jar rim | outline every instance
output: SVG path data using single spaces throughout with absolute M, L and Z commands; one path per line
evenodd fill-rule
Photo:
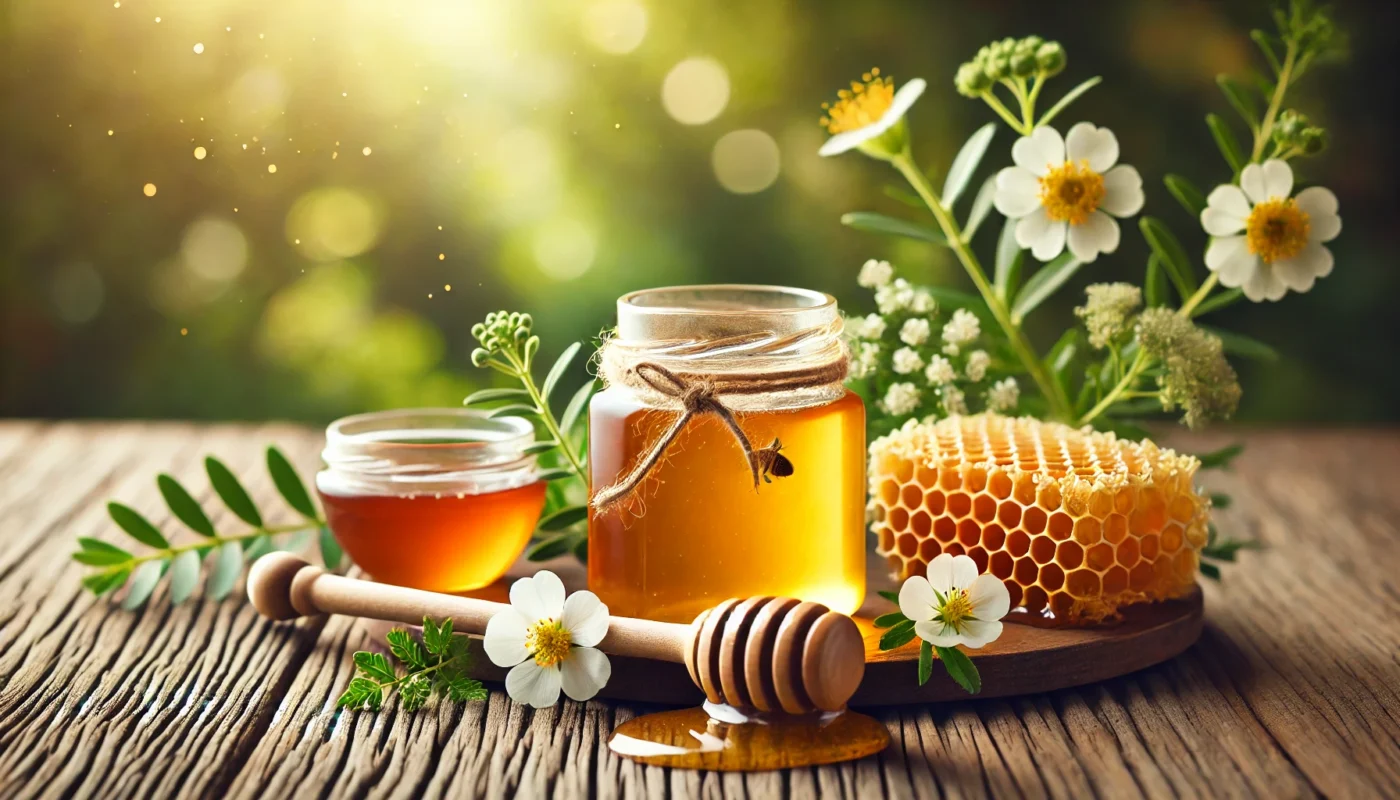
M 727 315 L 761 315 L 806 313 L 836 306 L 837 301 L 834 296 L 820 291 L 775 285 L 757 284 L 698 284 L 648 288 L 623 294 L 617 301 L 619 310 L 642 314 Z M 687 294 L 702 296 L 706 294 L 722 295 L 727 294 L 747 294 L 756 297 L 790 298 L 796 301 L 789 305 L 736 305 L 728 307 L 718 307 L 676 302 L 654 305 L 644 302 L 646 299 Z
M 503 450 L 512 447 L 523 449 L 534 440 L 534 426 L 526 420 L 518 417 L 491 417 L 489 412 L 476 409 L 441 407 L 391 409 L 350 415 L 333 421 L 326 430 L 328 448 L 333 444 L 372 447 L 377 445 L 439 451 L 451 449 L 466 453 L 492 449 Z M 449 442 L 425 440 L 416 442 L 407 437 L 388 440 L 387 435 L 412 431 L 488 433 L 497 434 L 490 438 L 470 439 Z

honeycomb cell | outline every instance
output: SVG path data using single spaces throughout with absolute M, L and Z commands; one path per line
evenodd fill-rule
M 1193 479 L 1200 462 L 1146 442 L 1139 443 L 1026 418 L 1014 419 L 988 414 L 905 427 L 872 443 L 870 464 L 871 516 L 877 551 L 888 560 L 897 578 L 926 574 L 927 564 L 941 552 L 969 555 L 983 569 L 1005 581 L 1015 606 L 1066 624 L 1083 624 L 1113 618 L 1124 604 L 1178 597 L 1194 584 L 1200 549 L 1206 541 L 1209 503 L 1194 492 Z
M 945 544 L 952 541 L 956 534 L 956 523 L 950 518 L 944 516 L 938 518 L 934 521 L 933 536 L 940 542 Z
M 995 500 L 986 494 L 976 496 L 973 502 L 973 510 L 974 518 L 979 522 L 984 524 L 992 522 L 996 518 L 997 508 Z
M 997 525 L 988 525 L 982 531 L 981 545 L 990 553 L 1000 550 L 1005 545 L 1006 534 L 1003 528 Z
M 938 491 L 934 490 L 926 493 L 924 501 L 924 506 L 929 512 L 935 516 L 943 515 L 946 505 L 946 500 L 944 494 Z
M 997 520 L 1004 528 L 1013 528 L 1020 523 L 1022 515 L 1022 509 L 1020 505 L 1013 501 L 1004 501 L 998 506 L 997 513 Z
M 988 490 L 992 496 L 1000 500 L 1004 500 L 1010 497 L 1012 490 L 1012 479 L 1003 471 L 997 470 L 988 478 Z
M 923 493 L 921 487 L 913 483 L 905 485 L 901 491 L 901 497 L 904 507 L 911 510 L 919 507 L 921 503 Z
M 910 517 L 910 529 L 920 538 L 926 538 L 931 534 L 933 523 L 933 517 L 925 510 L 919 510 Z
M 1062 567 L 1068 570 L 1079 567 L 1084 561 L 1085 551 L 1075 540 L 1060 543 L 1056 550 L 1055 561 Z
M 1099 542 L 1102 536 L 1102 527 L 1100 521 L 1093 517 L 1085 516 L 1075 520 L 1073 526 L 1073 534 L 1074 540 L 1085 546 L 1089 546 Z
M 957 538 L 958 542 L 965 548 L 978 544 L 981 537 L 981 528 L 973 519 L 967 519 L 958 524 Z
M 1044 564 L 1050 562 L 1054 557 L 1056 546 L 1056 542 L 1044 537 L 1037 537 L 1031 542 L 1030 555 L 1038 564 Z
M 888 511 L 888 523 L 894 530 L 902 532 L 907 530 L 909 519 L 908 511 L 901 507 L 896 506 Z

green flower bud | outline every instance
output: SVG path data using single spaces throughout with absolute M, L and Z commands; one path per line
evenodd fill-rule
M 998 53 L 994 58 L 990 59 L 986 65 L 986 73 L 992 81 L 998 81 L 1010 77 L 1012 72 L 1009 53 Z
M 1036 52 L 1036 58 L 1040 71 L 1048 77 L 1058 74 L 1065 68 L 1067 61 L 1067 56 L 1063 47 L 1057 42 L 1046 42 L 1039 47 Z
M 1302 150 L 1305 155 L 1312 156 L 1316 155 L 1324 150 L 1327 144 L 1327 135 L 1325 129 L 1318 127 L 1310 127 L 1303 131 L 1301 137 L 1301 144 Z
M 470 333 L 474 338 L 480 340 L 485 332 L 485 325 L 482 323 L 477 323 L 472 326 Z
M 1019 78 L 1025 78 L 1033 76 L 1038 70 L 1038 62 L 1034 51 L 1023 51 L 1018 49 L 1011 57 L 1010 64 L 1012 73 Z
M 474 366 L 479 368 L 485 366 L 486 362 L 490 355 L 486 349 L 478 348 L 471 353 L 471 362 Z
M 955 87 L 960 94 L 969 97 L 978 97 L 992 87 L 993 81 L 976 62 L 965 62 L 959 69 L 955 77 Z
M 1035 35 L 1030 35 L 1022 39 L 1018 42 L 1017 49 L 1024 49 L 1033 52 L 1037 50 L 1044 42 L 1042 37 Z

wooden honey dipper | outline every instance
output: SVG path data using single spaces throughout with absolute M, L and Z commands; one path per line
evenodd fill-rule
M 728 600 L 700 614 L 690 625 L 614 616 L 598 649 L 613 655 L 685 663 L 694 683 L 703 690 L 709 701 L 744 708 L 795 714 L 841 710 L 855 691 L 864 673 L 864 648 L 861 634 L 851 618 L 819 604 L 787 598 L 762 597 Z M 257 559 L 250 571 L 246 587 L 252 604 L 264 616 L 278 621 L 323 614 L 341 614 L 416 625 L 426 616 L 436 619 L 451 618 L 458 632 L 483 634 L 492 615 L 510 607 L 506 604 L 359 580 L 328 573 L 290 553 L 274 552 Z

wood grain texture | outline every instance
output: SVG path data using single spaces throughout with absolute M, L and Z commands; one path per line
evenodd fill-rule
M 494 686 L 489 701 L 456 707 L 430 705 L 418 714 L 336 713 L 333 701 L 352 674 L 349 653 L 369 645 L 359 625 L 336 619 L 281 625 L 263 621 L 246 602 L 193 600 L 172 609 L 164 584 L 146 608 L 132 613 L 83 592 L 69 554 L 79 534 L 118 541 L 101 505 L 118 497 L 173 532 L 152 480 L 158 471 L 171 471 L 215 511 L 199 459 L 214 452 L 231 465 L 264 509 L 281 508 L 261 463 L 263 445 L 275 440 L 304 471 L 315 468 L 320 433 L 290 426 L 0 422 L 0 797 L 482 797 L 831 796 L 1065 797 L 1112 796 L 1400 797 L 1400 493 L 1400 434 L 1392 432 L 1263 432 L 1191 437 L 1173 431 L 1169 444 L 1199 451 L 1242 438 L 1249 446 L 1233 472 L 1205 474 L 1205 486 L 1234 495 L 1235 505 L 1217 516 L 1226 534 L 1260 538 L 1269 548 L 1226 570 L 1225 582 L 1206 586 L 1206 629 L 1196 645 L 1164 664 L 1091 686 L 1027 696 L 886 708 L 876 712 L 893 739 L 886 752 L 850 764 L 752 774 L 680 771 L 636 764 L 608 753 L 605 740 L 617 724 L 653 708 L 602 701 L 535 711 L 515 706 Z M 219 510 L 215 525 L 237 530 L 241 523 Z

